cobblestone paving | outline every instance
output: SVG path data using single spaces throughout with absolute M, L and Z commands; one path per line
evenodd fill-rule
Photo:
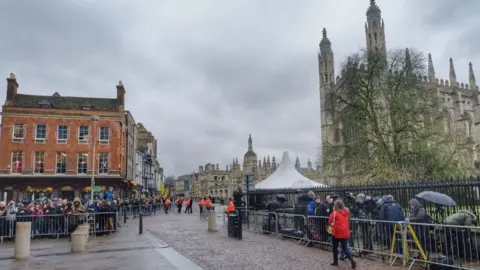
M 243 240 L 228 238 L 226 229 L 221 226 L 222 222 L 222 216 L 217 213 L 217 226 L 218 232 L 212 233 L 207 232 L 207 222 L 200 220 L 198 214 L 190 215 L 171 213 L 170 214 L 146 218 L 144 224 L 145 229 L 197 264 L 205 269 L 218 270 L 256 269 L 260 270 L 307 269 L 350 269 L 350 264 L 346 262 L 340 262 L 340 267 L 334 267 L 330 266 L 332 259 L 331 253 L 314 247 L 308 248 L 289 240 L 275 239 L 274 237 L 243 231 Z M 382 269 L 402 269 L 399 267 L 389 267 L 385 263 L 362 259 L 357 259 L 357 269 L 377 270 Z

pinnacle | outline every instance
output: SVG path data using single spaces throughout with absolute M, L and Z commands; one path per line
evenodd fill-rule
M 428 72 L 430 80 L 434 80 L 435 78 L 435 71 L 434 69 L 432 57 L 430 53 L 428 55 Z
M 475 77 L 472 64 L 473 63 L 469 62 L 469 78 L 471 81 L 475 81 Z
M 327 36 L 327 32 L 326 28 L 323 28 L 322 33 L 322 39 L 319 45 L 320 47 L 325 46 L 330 46 L 331 44 L 331 43 Z
M 450 77 L 456 77 L 454 65 L 453 60 L 451 57 L 449 60 L 449 67 L 450 73 Z
M 370 0 L 370 5 L 367 11 L 367 16 L 372 15 L 379 15 L 381 11 L 379 7 L 377 5 L 375 1 L 376 0 Z

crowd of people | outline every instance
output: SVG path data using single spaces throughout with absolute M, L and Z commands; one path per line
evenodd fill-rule
M 28 221 L 32 222 L 32 236 L 57 235 L 69 234 L 73 232 L 79 223 L 88 222 L 90 218 L 98 231 L 115 231 L 118 225 L 116 221 L 116 214 L 117 210 L 120 206 L 117 200 L 108 199 L 102 200 L 96 200 L 90 203 L 89 202 L 76 197 L 72 202 L 65 199 L 41 200 L 26 202 L 18 202 L 10 201 L 7 203 L 3 201 L 0 202 L 0 237 L 14 238 L 15 234 L 16 222 L 24 222 Z M 90 217 L 86 214 L 91 214 Z
M 333 194 L 328 195 L 323 199 L 309 191 L 308 193 L 299 195 L 293 210 L 298 216 L 294 217 L 294 230 L 308 234 L 308 238 L 324 243 L 329 242 L 333 244 L 334 258 L 332 265 L 338 265 L 338 254 L 337 249 L 339 244 L 346 258 L 352 259 L 352 269 L 356 266 L 348 246 L 348 242 L 350 238 L 350 233 L 355 233 L 356 241 L 361 241 L 362 253 L 368 253 L 373 250 L 373 244 L 385 246 L 390 250 L 396 222 L 409 222 L 418 239 L 419 244 L 425 252 L 439 252 L 448 250 L 452 245 L 456 245 L 455 254 L 449 255 L 458 258 L 473 258 L 477 248 L 474 230 L 477 223 L 477 218 L 475 214 L 467 210 L 460 210 L 444 219 L 441 223 L 453 226 L 469 226 L 473 229 L 467 231 L 462 228 L 457 230 L 451 228 L 447 231 L 436 231 L 435 226 L 428 225 L 439 221 L 433 219 L 418 199 L 412 198 L 408 203 L 408 209 L 404 209 L 400 204 L 396 202 L 392 194 L 379 197 L 366 196 L 365 194 L 344 194 L 340 196 Z M 275 201 L 270 195 L 266 207 L 268 212 L 276 212 L 284 199 L 280 194 Z M 275 231 L 275 215 L 269 215 L 264 225 L 264 231 Z M 436 233 L 443 234 L 449 234 L 447 243 L 438 240 Z M 395 245 L 395 252 L 402 255 L 402 245 Z M 278 230 L 281 231 L 280 224 L 276 224 Z M 352 223 L 349 218 L 357 218 Z
M 140 213 L 144 214 L 151 214 L 156 215 L 158 210 L 167 214 L 173 209 L 178 213 L 192 214 L 194 202 L 196 202 L 198 207 L 199 213 L 202 214 L 206 210 L 214 210 L 214 207 L 212 197 L 208 196 L 197 197 L 175 196 L 169 197 L 159 196 L 151 197 L 152 196 L 143 198 L 133 199 L 119 200 L 119 206 L 124 207 L 129 211 L 133 212 L 133 217 L 136 218 Z M 231 212 L 235 211 L 233 200 L 229 197 L 229 206 L 227 207 L 227 211 Z

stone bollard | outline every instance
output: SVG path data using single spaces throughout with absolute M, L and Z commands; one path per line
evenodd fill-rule
M 85 223 L 80 225 L 76 229 L 83 233 L 84 233 L 87 243 L 88 241 L 89 234 L 90 232 L 90 225 Z
M 216 212 L 212 210 L 210 211 L 208 211 L 208 231 L 211 232 L 216 232 Z
M 16 233 L 14 251 L 14 258 L 18 260 L 28 259 L 30 251 L 31 239 L 31 232 L 32 234 L 31 226 L 31 222 L 17 222 L 16 225 Z
M 77 231 L 76 231 L 75 232 L 71 234 L 71 251 L 74 252 L 85 252 L 86 250 L 86 244 L 87 238 L 86 240 L 85 232 Z

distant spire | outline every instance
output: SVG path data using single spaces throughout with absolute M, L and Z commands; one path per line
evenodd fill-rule
M 319 45 L 319 46 L 323 48 L 328 47 L 332 46 L 331 45 L 331 43 L 327 36 L 327 32 L 326 28 L 323 28 L 322 33 L 322 39 Z
M 470 89 L 472 89 L 476 90 L 476 80 L 473 69 L 472 63 L 470 61 L 469 66 L 469 79 Z
M 452 86 L 456 86 L 456 75 L 453 60 L 451 57 L 449 60 L 449 69 L 450 85 Z
M 253 146 L 251 134 L 249 134 L 248 145 L 248 151 L 253 151 Z
M 410 55 L 409 50 L 407 47 L 405 50 L 405 68 L 407 72 L 412 72 L 412 64 Z
M 375 1 L 376 0 L 370 0 L 370 5 L 368 9 L 367 10 L 366 15 L 369 16 L 373 15 L 377 15 L 379 16 L 381 12 L 380 8 L 377 5 Z
M 300 167 L 300 162 L 298 156 L 297 156 L 295 164 L 295 166 L 298 170 Z
M 429 82 L 431 83 L 435 82 L 435 72 L 434 68 L 431 54 L 429 52 L 428 57 L 428 72 Z

